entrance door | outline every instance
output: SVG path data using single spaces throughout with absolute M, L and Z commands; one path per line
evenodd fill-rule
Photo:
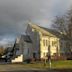
M 36 53 L 33 53 L 33 58 L 37 59 L 36 58 Z

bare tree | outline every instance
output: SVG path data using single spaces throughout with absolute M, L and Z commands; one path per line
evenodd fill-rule
M 66 15 L 68 26 L 68 34 L 71 39 L 72 39 L 72 7 L 69 11 L 68 9 L 68 13 Z
M 52 28 L 56 30 L 62 34 L 66 35 L 67 36 L 72 40 L 72 7 L 66 12 L 68 13 L 64 13 L 66 14 L 61 16 L 56 16 L 53 22 L 52 27 Z
M 53 29 L 57 30 L 58 32 L 62 34 L 67 35 L 68 31 L 68 25 L 67 25 L 65 16 L 56 16 L 54 20 L 52 25 Z
M 66 36 L 67 36 L 67 37 L 69 40 L 68 45 L 69 43 L 69 49 L 72 56 L 72 8 L 69 10 L 68 10 L 66 14 L 62 16 L 56 16 L 54 20 L 52 25 L 53 29 L 57 30 L 58 32 Z
M 0 58 L 3 54 L 4 56 L 5 49 L 2 47 L 0 47 Z

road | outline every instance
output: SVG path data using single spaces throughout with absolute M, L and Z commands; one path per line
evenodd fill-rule
M 41 69 L 29 67 L 29 68 L 24 66 L 24 65 L 19 64 L 21 65 L 17 64 L 0 64 L 0 72 L 4 72 L 2 71 L 7 72 L 11 72 L 9 71 L 13 72 L 11 71 L 15 72 L 13 71 L 17 72 L 21 71 L 20 72 L 24 71 L 24 72 L 37 71 L 45 71 L 45 69 Z
M 72 72 L 72 69 L 42 69 L 29 67 L 25 67 L 24 65 L 20 64 L 21 65 L 17 64 L 0 64 L 0 72 Z

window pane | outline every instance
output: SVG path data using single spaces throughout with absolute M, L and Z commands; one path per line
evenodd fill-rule
M 46 46 L 48 46 L 48 41 L 46 39 Z
M 45 40 L 43 40 L 43 44 L 45 47 Z

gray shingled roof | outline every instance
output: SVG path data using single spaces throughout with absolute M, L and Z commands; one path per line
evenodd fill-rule
M 54 35 L 59 36 L 60 36 L 60 33 L 52 29 L 49 29 L 44 27 L 38 26 L 41 28 L 49 32 Z
M 61 35 L 58 31 L 51 29 L 49 29 L 44 27 L 38 26 L 41 28 L 49 32 L 59 38 L 66 40 L 70 40 L 66 35 L 62 34 Z

